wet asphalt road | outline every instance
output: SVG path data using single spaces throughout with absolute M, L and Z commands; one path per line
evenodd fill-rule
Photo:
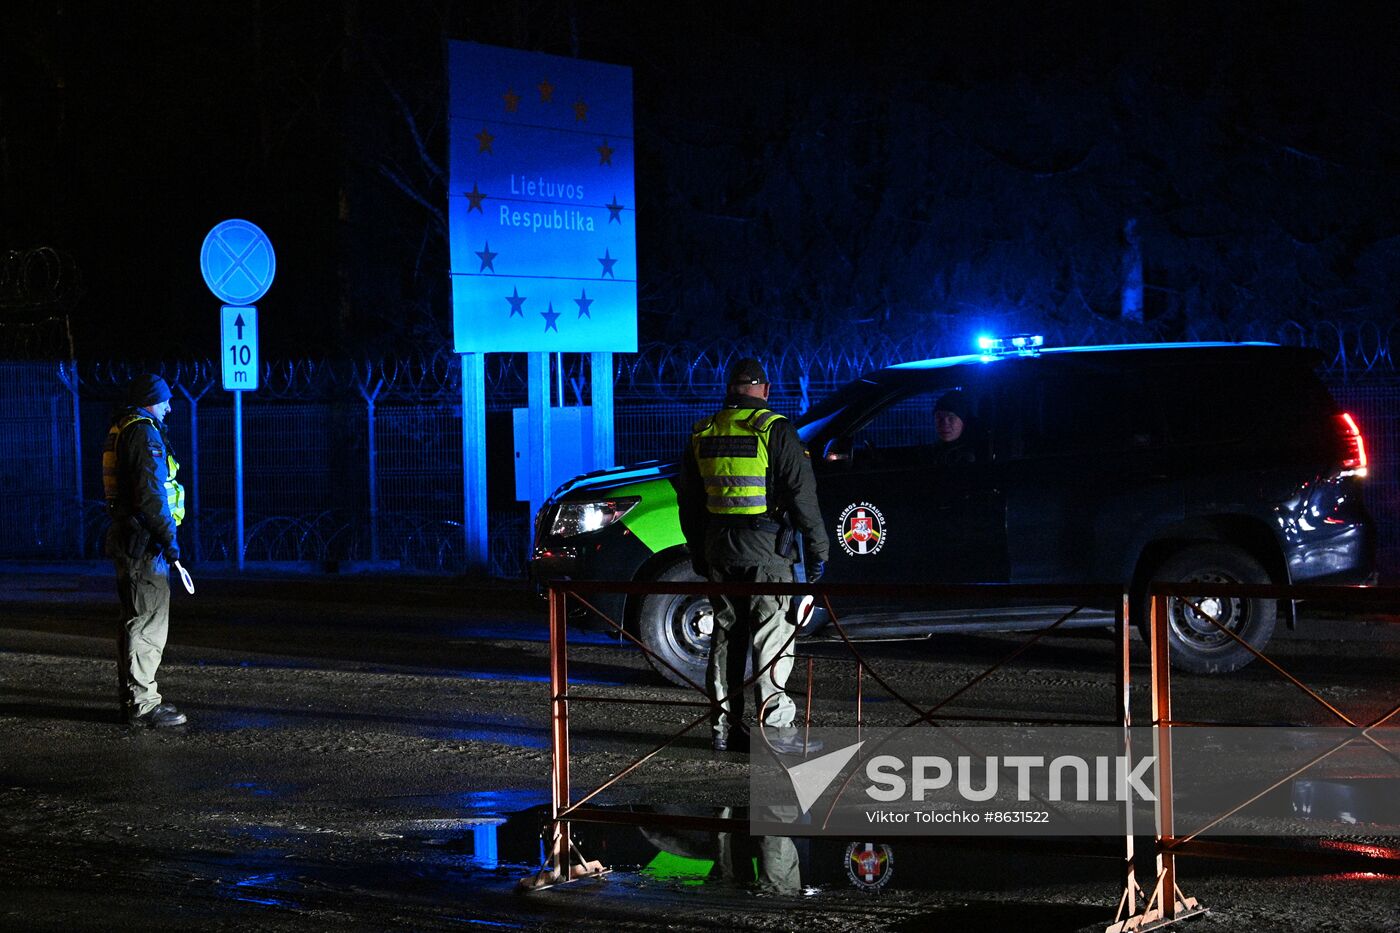
M 420 578 L 254 577 L 201 573 L 196 598 L 177 593 L 161 685 L 167 699 L 191 714 L 190 726 L 169 732 L 131 732 L 115 722 L 113 598 L 105 566 L 0 570 L 0 929 L 445 929 L 449 928 L 700 929 L 1103 929 L 1118 895 L 1112 846 L 1083 859 L 1031 846 L 988 851 L 952 843 L 902 846 L 892 884 L 876 896 L 856 890 L 844 876 L 844 851 L 823 839 L 799 844 L 805 895 L 765 896 L 709 876 L 714 840 L 698 835 L 581 828 L 580 843 L 615 869 L 610 878 L 520 897 L 513 883 L 539 861 L 540 805 L 548 800 L 547 646 L 542 609 L 523 588 Z M 1183 887 L 1213 909 L 1193 929 L 1400 930 L 1400 878 L 1182 860 Z M 1104 714 L 1112 709 L 1112 640 L 1094 631 L 1051 640 L 950 707 L 978 713 Z M 1280 661 L 1358 715 L 1376 715 L 1393 705 L 1400 672 L 1400 626 L 1381 626 L 1316 612 L 1316 623 L 1277 641 Z M 697 731 L 601 798 L 607 803 L 711 809 L 741 802 L 747 785 L 742 761 L 715 759 Z M 684 709 L 637 705 L 578 706 L 574 714 L 575 787 L 593 786 L 680 727 Z M 1016 645 L 1015 636 L 989 634 L 865 648 L 889 682 L 925 700 L 947 694 Z M 1228 709 L 1256 722 L 1316 722 L 1317 705 L 1257 665 L 1232 678 L 1179 678 L 1178 717 Z M 574 683 L 636 699 L 681 699 L 634 651 L 579 634 L 569 665 Z M 837 719 L 851 711 L 849 666 L 818 661 L 816 715 Z M 870 720 L 898 715 L 897 705 L 872 695 L 865 708 Z M 1136 666 L 1135 707 L 1145 713 L 1145 668 Z

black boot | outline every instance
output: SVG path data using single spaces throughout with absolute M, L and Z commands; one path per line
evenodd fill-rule
M 166 728 L 184 725 L 188 722 L 185 714 L 180 712 L 171 704 L 161 704 L 141 715 L 130 715 L 127 722 L 133 727 L 156 728 Z
M 713 739 L 713 751 L 718 752 L 729 752 L 747 753 L 750 749 L 750 735 L 747 727 L 739 726 L 723 732 L 715 732 Z

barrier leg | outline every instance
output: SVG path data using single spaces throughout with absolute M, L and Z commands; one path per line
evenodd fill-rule
M 582 878 L 600 876 L 608 872 L 599 861 L 588 861 L 572 842 L 568 820 L 561 818 L 570 805 L 567 654 L 567 617 L 566 594 L 551 586 L 549 593 L 551 723 L 551 811 L 549 861 L 539 872 L 522 879 L 517 886 L 517 891 L 524 892 L 539 890 Z
M 808 744 L 810 732 L 814 674 L 814 658 L 809 656 L 807 666 L 806 699 L 805 703 L 803 744 L 805 748 Z
M 1131 696 L 1129 595 L 1125 591 L 1115 613 L 1115 631 L 1119 655 L 1119 663 L 1116 669 L 1116 714 L 1122 725 L 1125 759 L 1130 768 L 1133 760 L 1131 737 Z M 1121 924 L 1138 913 L 1138 905 L 1144 894 L 1137 880 L 1133 815 L 1133 803 L 1130 799 L 1124 802 L 1124 856 L 1121 875 L 1122 890 L 1115 914 L 1115 924 L 1110 930 L 1122 930 Z
M 1134 933 L 1162 928 L 1206 911 L 1195 898 L 1186 897 L 1176 883 L 1175 854 L 1171 848 L 1174 842 L 1174 808 L 1172 775 L 1170 668 L 1167 608 L 1167 597 L 1155 594 L 1151 599 L 1149 621 L 1154 740 L 1157 759 L 1156 766 L 1157 825 L 1155 837 L 1156 871 L 1154 886 L 1141 912 L 1124 918 L 1107 928 L 1107 933 Z

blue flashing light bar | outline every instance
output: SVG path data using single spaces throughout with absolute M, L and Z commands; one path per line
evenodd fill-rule
M 1038 349 L 1044 345 L 1044 337 L 1040 335 L 1022 334 L 1001 337 L 981 336 L 977 338 L 977 348 L 983 355 L 990 356 L 1014 353 L 1024 355 L 1033 355 Z

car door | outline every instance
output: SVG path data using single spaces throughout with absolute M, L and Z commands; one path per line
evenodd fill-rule
M 831 554 L 827 577 L 830 581 L 893 584 L 916 582 L 998 582 L 1007 579 L 1003 499 L 987 454 L 985 425 L 979 423 L 980 411 L 969 415 L 964 427 L 971 439 L 972 462 L 943 462 L 933 424 L 934 405 L 941 394 L 960 385 L 914 386 L 881 402 L 813 455 L 821 510 L 830 534 Z
M 1179 466 L 1166 446 L 1158 394 L 1146 374 L 1128 368 L 1084 365 L 1026 372 L 1003 387 L 1014 403 L 1001 423 L 1003 433 L 997 444 L 1005 493 L 1009 580 L 1016 583 L 1118 583 L 1132 566 L 1145 534 L 1181 519 L 1183 495 Z

